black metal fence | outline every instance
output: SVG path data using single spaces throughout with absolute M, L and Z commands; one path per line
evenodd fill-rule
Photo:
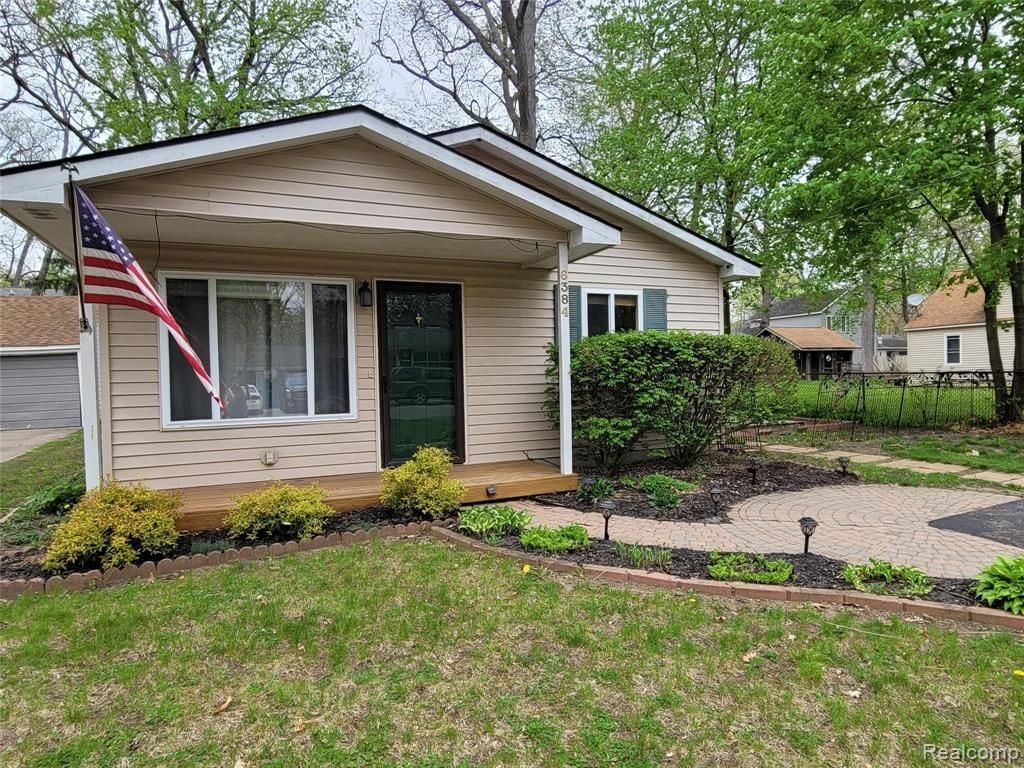
M 807 431 L 833 437 L 847 436 L 851 439 L 869 434 L 897 434 L 906 429 L 944 429 L 989 426 L 997 421 L 994 384 L 991 371 L 938 371 L 934 372 L 888 372 L 882 373 L 848 372 L 829 377 L 803 380 L 798 385 L 796 414 L 804 420 Z M 1013 372 L 1007 372 L 1007 381 L 1012 382 Z

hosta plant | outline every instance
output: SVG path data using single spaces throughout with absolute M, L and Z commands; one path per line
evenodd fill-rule
M 523 510 L 506 505 L 487 505 L 463 508 L 459 513 L 458 522 L 459 530 L 465 531 L 484 539 L 490 540 L 509 535 L 517 535 L 532 522 L 533 517 Z
M 871 558 L 868 563 L 859 565 L 849 564 L 844 567 L 842 573 L 843 578 L 858 591 L 872 593 L 914 598 L 927 596 L 933 589 L 932 581 L 920 570 L 910 566 L 894 564 L 887 561 Z
M 524 548 L 531 550 L 539 550 L 555 554 L 567 552 L 588 547 L 590 543 L 589 535 L 583 526 L 576 524 L 570 524 L 556 528 L 538 526 L 525 529 L 520 536 L 520 542 Z
M 975 588 L 976 594 L 980 600 L 990 606 L 1004 610 L 1016 615 L 1024 615 L 1024 554 L 1015 558 L 1000 556 L 980 573 Z

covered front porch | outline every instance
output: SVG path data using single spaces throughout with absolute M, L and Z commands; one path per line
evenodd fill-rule
M 451 475 L 466 486 L 465 503 L 494 502 L 542 494 L 575 490 L 577 482 L 576 474 L 563 474 L 558 467 L 546 462 L 525 460 L 455 465 Z M 187 532 L 222 528 L 224 515 L 232 507 L 232 498 L 263 487 L 263 483 L 252 483 L 193 487 L 180 490 L 183 502 L 182 515 L 178 523 L 178 528 Z M 379 504 L 381 472 L 303 478 L 290 481 L 298 485 L 316 484 L 327 492 L 327 503 L 339 513 L 368 508 Z

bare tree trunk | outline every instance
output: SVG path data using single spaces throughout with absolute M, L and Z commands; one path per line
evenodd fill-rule
M 860 331 L 862 352 L 862 370 L 868 372 L 876 371 L 875 358 L 877 350 L 876 319 L 876 295 L 872 284 L 873 270 L 869 268 L 864 271 L 863 285 L 864 308 L 862 314 Z
M 515 85 L 516 117 L 519 123 L 515 127 L 516 137 L 521 143 L 531 148 L 535 148 L 538 140 L 537 107 L 536 35 L 537 27 L 535 0 L 521 0 L 518 12 L 513 9 L 511 0 L 502 0 L 501 5 L 503 20 L 511 38 L 517 78 Z
M 27 256 L 34 241 L 34 235 L 28 235 L 20 252 L 17 262 L 10 275 L 10 279 L 12 287 L 20 287 L 24 273 L 24 268 Z
M 39 272 L 34 283 L 32 291 L 33 295 L 42 295 L 47 287 L 49 268 L 53 253 L 53 247 L 47 247 L 44 252 L 43 258 Z

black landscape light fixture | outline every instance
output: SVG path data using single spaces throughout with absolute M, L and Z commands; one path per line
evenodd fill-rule
M 813 517 L 806 516 L 799 519 L 798 521 L 801 531 L 804 536 L 804 554 L 809 553 L 809 540 L 815 531 L 817 526 L 817 522 Z
M 600 502 L 599 505 L 604 521 L 604 540 L 609 541 L 609 521 L 615 508 L 615 503 L 612 501 L 607 499 Z
M 712 483 L 709 488 L 709 492 L 716 517 L 719 515 L 721 501 L 722 499 L 722 489 L 718 484 Z
M 850 457 L 845 455 L 837 457 L 837 461 L 840 467 L 842 475 L 847 475 L 850 463 Z
M 751 484 L 756 486 L 757 480 L 757 475 L 764 463 L 763 457 L 758 456 L 753 456 L 750 460 L 748 470 L 751 476 Z
M 368 281 L 364 281 L 359 287 L 357 291 L 358 295 L 359 305 L 362 307 L 372 307 L 373 302 L 372 290 Z

